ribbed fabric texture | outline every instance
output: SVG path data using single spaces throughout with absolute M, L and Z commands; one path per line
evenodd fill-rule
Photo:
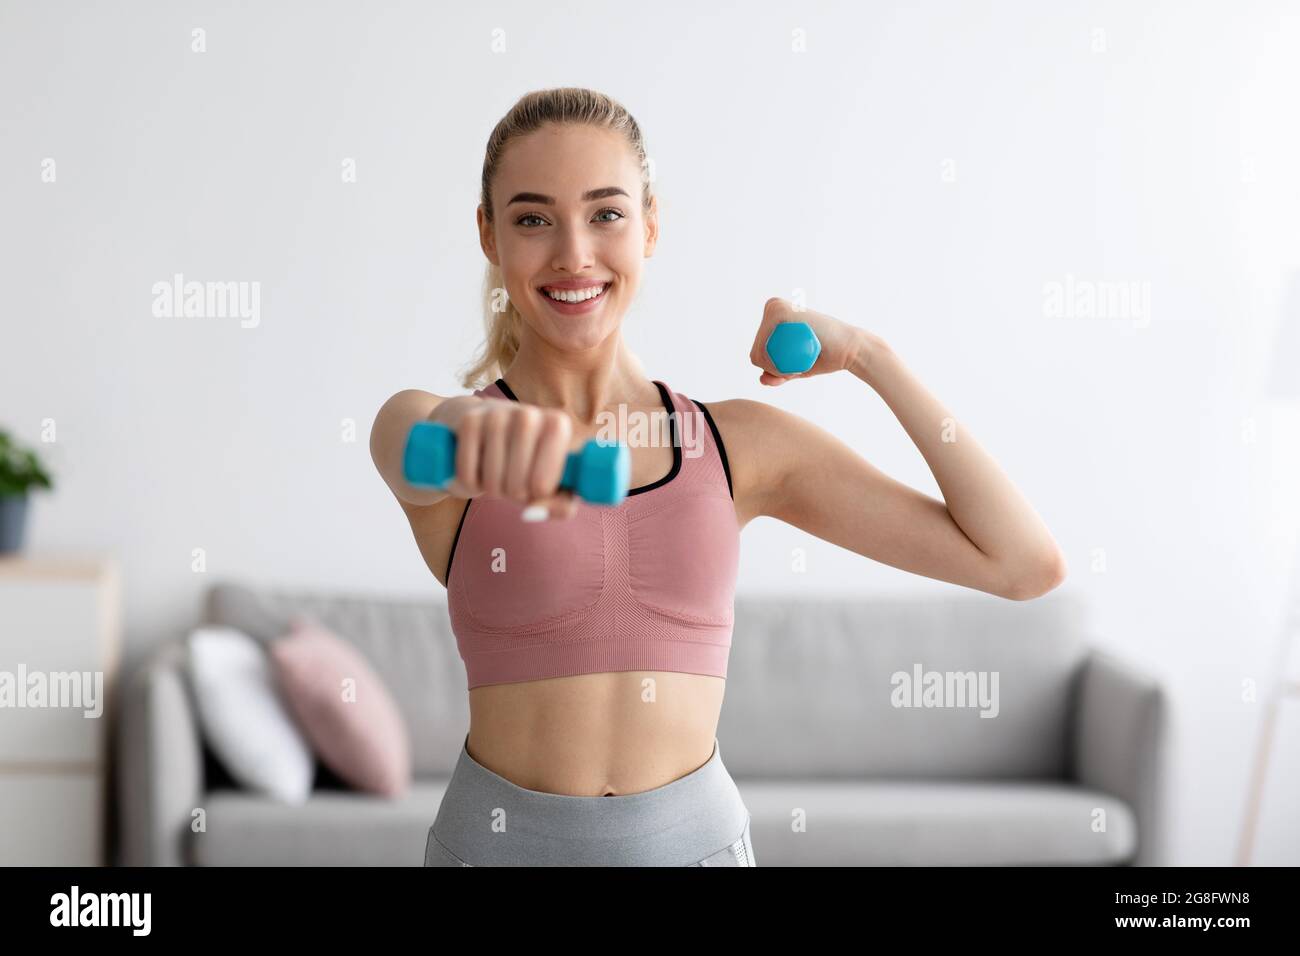
M 667 479 L 636 489 L 616 508 L 578 501 L 578 514 L 567 520 L 530 523 L 520 520 L 521 504 L 502 498 L 481 496 L 470 500 L 455 541 L 448 573 L 448 605 L 451 623 L 467 671 L 468 687 L 598 672 L 642 670 L 689 672 L 725 678 L 731 640 L 739 548 L 739 529 L 721 448 L 700 406 L 656 381 L 666 405 L 647 434 L 624 440 L 668 443 L 675 430 L 674 466 Z M 511 398 L 496 382 L 473 394 Z M 667 412 L 676 412 L 671 428 Z

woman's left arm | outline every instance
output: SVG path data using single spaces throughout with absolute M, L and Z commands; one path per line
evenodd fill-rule
M 745 402 L 752 431 L 748 444 L 756 450 L 751 469 L 760 514 L 768 514 L 839 545 L 906 570 L 1021 601 L 1040 596 L 1060 584 L 1067 572 L 1064 556 L 1040 517 L 994 460 L 879 336 L 819 313 L 792 309 L 785 299 L 769 299 L 750 360 L 764 370 L 759 380 L 768 385 L 845 369 L 876 391 L 891 409 L 930 467 L 945 500 L 940 502 L 882 473 L 836 437 L 803 418 L 760 402 Z M 792 376 L 780 375 L 760 345 L 779 321 L 808 321 L 823 344 L 822 353 L 810 371 Z

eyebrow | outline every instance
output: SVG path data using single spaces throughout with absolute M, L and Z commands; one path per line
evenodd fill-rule
M 554 197 L 532 192 L 520 192 L 508 201 L 507 206 L 516 203 L 535 203 L 549 205 L 553 205 L 557 202 Z M 591 190 L 583 194 L 582 201 L 590 201 L 620 195 L 630 198 L 625 190 L 616 186 L 609 186 Z

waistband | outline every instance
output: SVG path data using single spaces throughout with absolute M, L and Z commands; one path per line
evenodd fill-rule
M 561 861 L 570 865 L 688 865 L 736 840 L 750 817 L 735 783 L 723 763 L 717 737 L 709 760 L 692 772 L 659 787 L 637 793 L 611 796 L 579 796 L 542 792 L 521 787 L 476 762 L 467 751 L 468 733 L 432 828 L 436 836 L 450 851 L 471 863 L 535 864 Z

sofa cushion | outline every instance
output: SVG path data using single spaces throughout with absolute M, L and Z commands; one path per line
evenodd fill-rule
M 801 781 L 748 781 L 739 787 L 751 815 L 750 830 L 757 866 L 964 865 L 1101 865 L 1127 862 L 1137 843 L 1136 821 L 1126 804 L 1110 796 L 1062 784 L 834 781 L 813 779 Z M 207 793 L 207 832 L 186 834 L 195 863 L 210 866 L 423 866 L 428 831 L 445 791 L 447 779 L 416 779 L 408 795 L 395 801 L 343 790 L 317 789 L 304 807 L 290 809 L 248 793 L 227 789 Z
M 446 779 L 416 779 L 402 797 L 391 799 L 347 789 L 317 788 L 303 807 L 289 808 L 241 790 L 223 788 L 206 793 L 207 831 L 185 834 L 193 863 L 203 866 L 423 866 L 427 832 L 433 823 L 447 783 Z
M 291 805 L 305 802 L 315 778 L 315 759 L 310 746 L 279 692 L 265 648 L 239 630 L 228 627 L 199 627 L 188 638 L 189 672 L 199 720 L 207 745 L 239 785 Z
M 1068 768 L 1072 717 L 1089 642 L 1082 602 L 1071 593 L 1057 591 L 1031 602 L 1015 602 L 974 592 L 957 594 L 949 589 L 940 596 L 882 595 L 828 598 L 825 602 L 778 596 L 738 596 L 725 700 L 718 731 L 724 762 L 735 778 L 745 777 L 1063 778 Z M 996 709 L 947 697 L 943 706 L 900 706 L 918 667 L 925 674 L 985 681 Z
M 1138 848 L 1137 820 L 1129 806 L 1118 798 L 1062 782 L 832 781 L 813 779 L 801 781 L 747 781 L 740 788 L 751 815 L 751 837 L 758 866 L 994 866 L 1115 865 L 1129 862 Z
M 306 614 L 357 648 L 391 693 L 409 732 L 413 775 L 450 774 L 469 726 L 466 674 L 450 626 L 445 599 L 350 594 L 345 592 L 245 585 L 231 580 L 215 583 L 208 591 L 204 617 L 211 623 L 237 627 L 268 645 L 289 630 L 295 614 Z
M 290 633 L 270 645 L 277 682 L 296 720 L 317 756 L 341 779 L 356 789 L 392 798 L 401 796 L 411 783 L 410 743 L 407 728 L 392 696 L 358 650 L 309 617 L 301 615 L 294 619 Z

